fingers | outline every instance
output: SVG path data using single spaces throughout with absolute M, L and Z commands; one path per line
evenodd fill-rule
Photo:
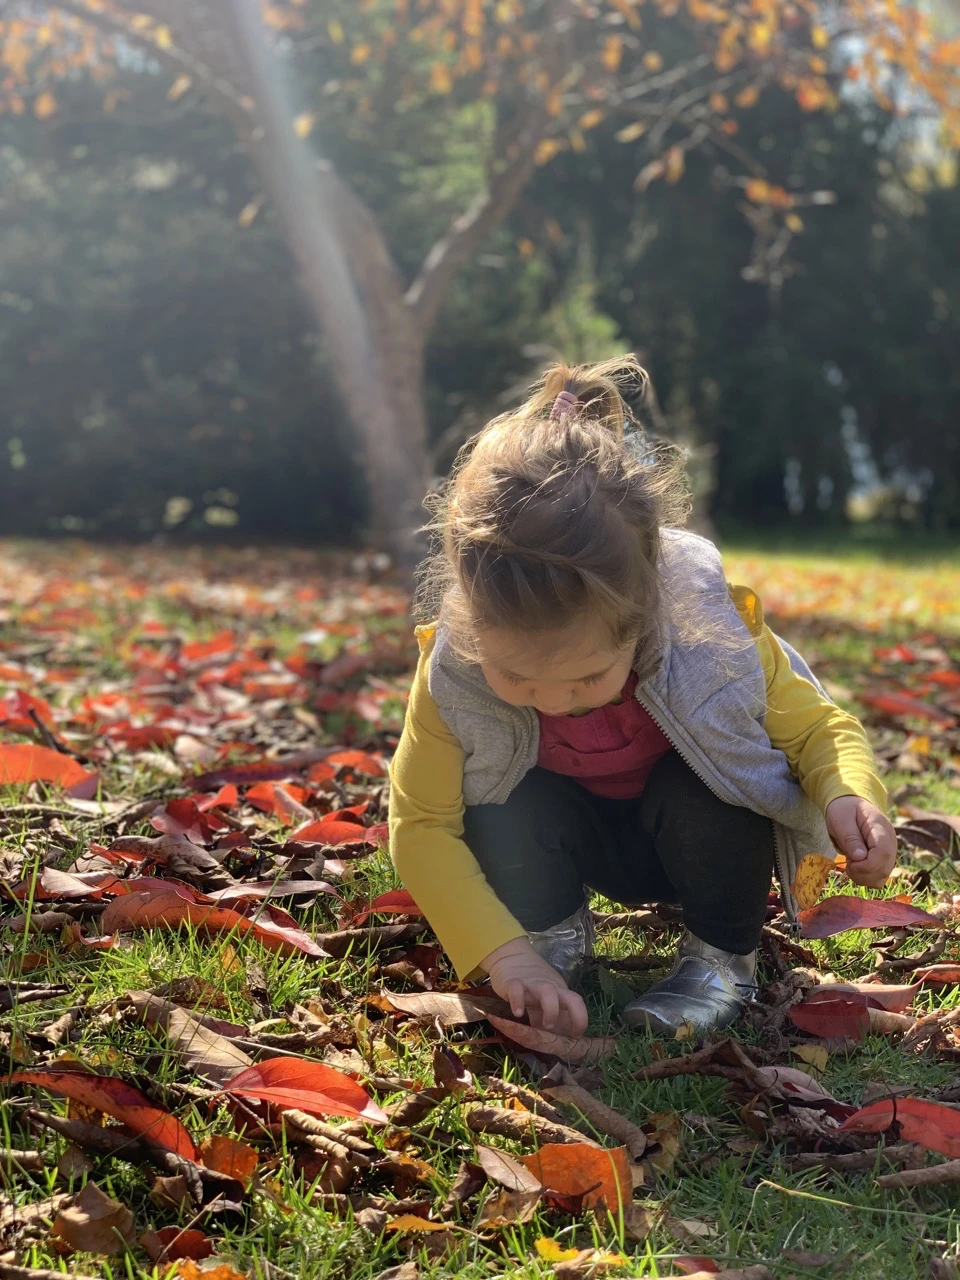
M 860 861 L 866 857 L 867 851 L 857 818 L 857 812 L 855 808 L 851 808 L 837 815 L 831 831 L 833 838 L 847 858 L 855 862 Z
M 507 982 L 506 988 L 503 994 L 509 1003 L 514 1017 L 518 1019 L 523 1016 L 526 1006 L 526 989 L 525 984 L 520 978 Z
M 541 1024 L 545 1030 L 555 1030 L 560 1015 L 560 993 L 555 985 L 548 983 L 539 983 L 536 989 L 536 995 L 540 1005 L 541 1015 Z
M 577 1037 L 583 1035 L 587 1027 L 589 1019 L 585 1003 L 579 994 L 570 990 L 559 992 L 561 1008 L 561 1017 L 566 1023 L 566 1034 Z

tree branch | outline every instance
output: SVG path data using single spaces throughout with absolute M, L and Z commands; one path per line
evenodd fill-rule
M 406 292 L 406 301 L 424 337 L 430 332 L 450 286 L 457 273 L 514 205 L 532 172 L 537 144 L 550 132 L 554 123 L 544 110 L 539 108 L 532 111 L 515 145 L 514 153 L 496 175 L 486 190 L 480 194 L 466 211 L 454 219 L 448 231 L 429 251 L 417 276 Z

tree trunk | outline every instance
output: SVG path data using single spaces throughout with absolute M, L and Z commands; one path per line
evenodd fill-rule
M 302 283 L 325 340 L 334 382 L 360 438 L 369 492 L 373 536 L 406 572 L 418 559 L 418 541 L 414 535 L 428 476 L 427 434 L 423 390 L 423 338 L 405 302 L 401 279 L 372 214 L 327 165 L 315 162 L 294 133 L 285 85 L 260 23 L 256 0 L 224 0 L 222 15 L 241 70 L 242 83 L 250 86 L 256 103 L 244 141 L 285 230 L 288 243 L 301 271 Z

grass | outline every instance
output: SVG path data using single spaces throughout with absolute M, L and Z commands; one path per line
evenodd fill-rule
M 440 1238 L 371 1232 L 326 1210 L 282 1146 L 261 1145 L 262 1162 L 246 1209 L 212 1226 L 217 1257 L 270 1280 L 370 1280 L 411 1257 L 431 1276 L 480 1280 L 491 1276 L 548 1277 L 554 1269 L 533 1247 L 541 1236 L 569 1246 L 620 1250 L 629 1261 L 610 1275 L 675 1276 L 678 1256 L 705 1255 L 720 1265 L 766 1264 L 779 1280 L 845 1275 L 853 1280 L 925 1277 L 930 1257 L 957 1256 L 960 1240 L 955 1191 L 948 1187 L 891 1192 L 877 1190 L 872 1173 L 845 1174 L 791 1171 L 782 1144 L 736 1142 L 750 1136 L 722 1080 L 697 1076 L 638 1083 L 631 1074 L 660 1050 L 648 1036 L 621 1034 L 616 1056 L 602 1065 L 598 1093 L 637 1124 L 661 1113 L 679 1128 L 680 1143 L 675 1165 L 660 1177 L 651 1197 L 664 1207 L 663 1220 L 642 1244 L 625 1239 L 615 1215 L 540 1213 L 528 1224 L 496 1233 L 476 1232 L 472 1205 L 455 1230 Z M 60 1001 L 17 1006 L 0 1023 L 11 1070 L 22 1068 L 31 1057 L 30 1036 L 83 996 L 90 1006 L 106 1006 L 123 994 L 194 974 L 217 990 L 213 1016 L 244 1024 L 258 1017 L 246 987 L 246 966 L 261 964 L 275 1010 L 288 1012 L 342 986 L 356 998 L 339 1009 L 346 1043 L 353 1036 L 377 1072 L 430 1084 L 437 1030 L 410 1022 L 384 1038 L 362 997 L 384 985 L 376 956 L 325 962 L 279 956 L 247 938 L 205 939 L 189 931 L 137 935 L 112 952 L 67 949 L 57 935 L 23 936 L 7 943 L 1 977 L 65 983 L 71 992 Z M 874 652 L 931 628 L 957 646 L 960 576 L 956 569 L 832 562 L 751 552 L 728 556 L 729 577 L 756 587 L 779 631 L 815 657 L 817 669 L 852 698 L 878 670 Z M 184 1069 L 160 1035 L 121 1020 L 106 1025 L 87 1018 L 68 1053 L 88 1064 L 124 1075 L 174 1110 L 195 1136 L 236 1132 L 228 1109 L 183 1095 Z M 156 617 L 185 637 L 211 635 L 224 626 L 248 626 L 241 609 L 187 607 L 201 597 L 171 590 L 171 581 L 118 611 L 105 607 L 96 631 L 84 684 L 130 680 L 130 658 L 121 641 L 142 614 Z M 868 1084 L 908 1085 L 921 1096 L 957 1080 L 957 1065 L 903 1053 L 892 1039 L 873 1035 L 850 1053 L 832 1051 L 822 1081 L 837 1099 L 858 1104 Z M 431 1167 L 410 1193 L 441 1201 L 477 1142 L 452 1099 L 420 1126 L 414 1152 Z M 52 827 L 10 810 L 33 794 L 6 793 L 4 853 L 23 855 L 26 874 L 57 845 L 64 867 L 97 836 L 96 823 L 62 818 Z M 187 1222 L 175 1209 L 157 1207 L 148 1173 L 116 1160 L 94 1157 L 88 1176 L 135 1212 L 138 1231 Z M 131 797 L 178 786 L 149 753 L 144 759 L 105 768 L 106 792 Z M 824 965 L 845 977 L 863 976 L 872 969 L 871 934 L 852 933 L 812 945 Z M 888 774 L 890 789 L 913 784 L 918 805 L 960 813 L 955 778 L 932 762 L 926 774 Z M 528 1080 L 528 1070 L 490 1043 L 467 1049 L 478 1029 L 450 1029 L 445 1038 L 467 1055 L 474 1071 Z M 262 592 L 253 602 L 256 630 L 290 650 L 314 616 L 294 611 L 270 615 Z M 154 1273 L 140 1248 L 109 1259 L 76 1255 L 69 1263 L 77 1272 L 131 1280 Z M 62 1186 L 54 1174 L 62 1140 L 41 1140 L 48 1170 L 32 1180 L 7 1179 L 6 1194 L 14 1204 L 33 1203 Z M 593 1033 L 618 1033 L 617 1009 L 626 991 L 620 981 L 588 988 Z M 358 863 L 347 893 L 359 902 L 396 884 L 383 855 Z M 0 1108 L 4 1146 L 32 1147 L 21 1116 L 30 1090 L 19 1089 Z M 956 867 L 942 862 L 919 905 L 931 904 L 941 892 L 960 893 Z M 20 1258 L 25 1266 L 61 1267 L 62 1261 L 42 1236 Z M 620 957 L 637 948 L 637 939 L 621 928 L 603 937 L 603 952 Z M 329 909 L 321 899 L 304 917 L 305 928 L 320 933 L 332 927 Z M 922 997 L 929 1009 L 957 1007 L 960 993 L 951 989 Z M 903 602 L 933 581 L 935 594 L 907 612 Z M 64 1112 L 68 1104 L 40 1095 L 42 1109 Z M 796 1251 L 833 1256 L 829 1265 L 805 1261 Z M 675 938 L 656 941 L 666 965 Z M 960 960 L 960 947 L 953 938 L 944 959 Z M 656 974 L 628 978 L 638 991 Z M 118 578 L 131 572 L 121 557 Z M 230 582 L 231 563 L 218 574 Z

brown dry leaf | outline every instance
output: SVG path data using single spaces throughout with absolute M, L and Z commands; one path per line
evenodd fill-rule
M 141 1020 L 151 1028 L 163 1031 L 172 1046 L 179 1054 L 187 1071 L 218 1084 L 222 1084 L 253 1063 L 251 1057 L 225 1037 L 205 1027 L 200 1020 L 178 1005 L 148 992 L 132 992 L 129 998 Z
M 161 1176 L 156 1178 L 150 1191 L 150 1199 L 160 1207 L 179 1209 L 184 1207 L 189 1208 L 192 1204 L 192 1198 L 188 1181 L 184 1175 L 179 1174 L 172 1176 Z
M 624 1233 L 627 1238 L 636 1242 L 643 1242 L 657 1224 L 662 1215 L 662 1208 L 658 1206 L 645 1205 L 639 1202 L 633 1201 L 623 1205 L 622 1212 Z
M 179 1259 L 190 1259 L 199 1260 L 209 1257 L 213 1252 L 213 1244 L 204 1233 L 196 1229 L 173 1226 L 147 1232 L 140 1238 L 140 1243 L 153 1262 L 168 1264 Z
M 105 1195 L 94 1182 L 88 1182 L 69 1207 L 62 1209 L 55 1220 L 52 1230 L 55 1240 L 73 1250 L 108 1255 L 123 1252 L 135 1243 L 135 1215 L 125 1206 Z
M 648 1146 L 660 1148 L 654 1154 L 647 1157 L 651 1166 L 660 1174 L 670 1174 L 679 1152 L 680 1142 L 680 1118 L 676 1113 L 664 1112 L 650 1115 L 644 1128 L 648 1133 Z
M 541 1194 L 542 1186 L 539 1180 L 530 1170 L 509 1154 L 496 1148 L 480 1145 L 477 1149 L 477 1161 L 488 1177 L 510 1191 Z
M 538 1053 L 547 1054 L 569 1063 L 590 1064 L 602 1061 L 614 1055 L 618 1043 L 616 1037 L 568 1037 L 490 1014 L 487 1020 L 507 1041 Z
M 499 1230 L 505 1227 L 530 1221 L 535 1214 L 542 1195 L 542 1190 L 514 1191 L 502 1188 L 497 1194 L 488 1198 L 485 1202 L 482 1210 L 474 1225 L 476 1230 Z
M 243 1142 L 221 1135 L 211 1135 L 200 1144 L 198 1151 L 199 1161 L 206 1167 L 221 1173 L 247 1185 L 257 1166 L 259 1157 L 254 1148 Z
M 383 991 L 381 995 L 395 1011 L 408 1013 L 418 1017 L 438 1019 L 443 1026 L 463 1025 L 484 1020 L 491 1014 L 509 1016 L 510 1010 L 508 1004 L 492 993 L 488 996 L 468 995 L 455 992 L 422 992 L 401 994 Z

